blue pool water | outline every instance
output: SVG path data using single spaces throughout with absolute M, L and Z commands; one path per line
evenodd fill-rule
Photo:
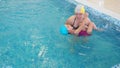
M 68 17 L 74 14 L 74 9 L 75 5 L 72 4 L 67 1 L 62 0 L 0 0 L 0 68 L 110 68 L 115 65 L 120 63 L 120 27 L 109 21 L 96 17 L 89 12 L 90 19 L 99 27 L 105 29 L 105 31 L 101 32 L 94 31 L 92 36 L 88 37 L 88 41 L 85 43 L 82 41 L 83 39 L 79 37 L 75 37 L 71 35 L 67 35 L 65 36 L 60 34 L 59 29 L 61 25 L 63 25 Z

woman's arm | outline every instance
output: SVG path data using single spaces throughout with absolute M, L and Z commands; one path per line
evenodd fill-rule
M 84 23 L 81 23 L 79 27 L 79 28 L 74 31 L 74 34 L 78 36 L 79 32 L 81 32 L 81 31 L 84 27 Z

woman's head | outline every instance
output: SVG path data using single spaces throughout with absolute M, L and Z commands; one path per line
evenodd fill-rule
M 85 9 L 83 5 L 77 5 L 75 9 L 75 13 L 80 13 L 84 14 L 85 13 Z
M 77 5 L 75 9 L 75 14 L 77 18 L 83 18 L 83 17 L 85 13 L 85 11 L 84 6 L 80 5 Z

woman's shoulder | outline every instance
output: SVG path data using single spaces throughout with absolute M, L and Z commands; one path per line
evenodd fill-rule
M 74 15 L 70 16 L 67 20 L 67 23 L 72 24 L 73 20 L 74 22 L 75 16 L 76 15 Z
M 68 18 L 71 20 L 75 19 L 75 15 L 73 15 Z

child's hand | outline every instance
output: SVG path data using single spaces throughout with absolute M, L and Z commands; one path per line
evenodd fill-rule
M 87 24 L 86 26 L 85 24 L 85 28 L 88 28 Z

